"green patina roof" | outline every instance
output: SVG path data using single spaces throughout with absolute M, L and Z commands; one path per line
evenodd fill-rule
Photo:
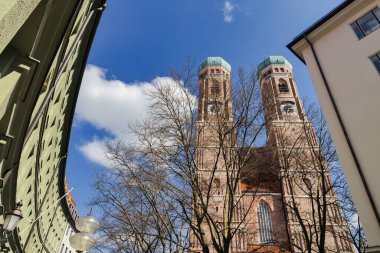
M 208 57 L 199 65 L 198 70 L 199 71 L 209 65 L 216 66 L 221 66 L 226 69 L 226 70 L 231 71 L 231 65 L 221 57 Z
M 258 66 L 258 73 L 259 73 L 265 68 L 272 64 L 284 64 L 291 69 L 292 69 L 292 65 L 288 62 L 286 58 L 282 56 L 267 56 Z

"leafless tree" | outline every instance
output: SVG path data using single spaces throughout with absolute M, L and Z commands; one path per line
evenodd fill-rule
M 331 138 L 329 134 L 325 120 L 320 109 L 314 105 L 309 105 L 306 111 L 307 118 L 302 122 L 302 126 L 297 128 L 283 128 L 280 139 L 283 147 L 281 154 L 283 162 L 281 166 L 282 176 L 288 191 L 289 196 L 284 198 L 284 202 L 290 215 L 291 222 L 295 222 L 293 232 L 290 239 L 293 249 L 298 252 L 352 252 L 353 234 L 349 226 L 351 221 L 347 220 L 348 215 L 352 216 L 356 213 L 351 204 L 350 211 L 348 203 L 352 203 L 344 176 Z
M 349 230 L 349 234 L 347 239 L 355 248 L 357 252 L 362 253 L 366 253 L 367 244 L 366 235 L 365 237 L 364 229 L 360 223 L 360 219 L 358 214 L 354 203 L 347 183 L 344 181 L 338 188 L 337 186 L 336 192 L 338 196 L 340 201 L 340 205 L 343 210 L 343 218 L 348 226 Z
M 211 107 L 213 121 L 202 119 L 206 109 L 201 99 L 203 95 L 194 82 L 197 76 L 193 71 L 193 64 L 187 63 L 183 74 L 173 71 L 170 79 L 162 79 L 145 92 L 151 103 L 147 111 L 149 117 L 129 125 L 127 136 L 133 140 L 125 143 L 119 141 L 108 143 L 107 154 L 114 167 L 99 174 L 96 181 L 98 196 L 92 203 L 102 210 L 102 240 L 97 248 L 120 252 L 211 252 L 226 253 L 232 250 L 246 250 L 242 238 L 256 232 L 248 229 L 251 217 L 250 213 L 262 180 L 270 174 L 287 187 L 290 194 L 282 196 L 286 210 L 290 210 L 291 223 L 297 223 L 299 233 L 289 235 L 293 249 L 304 252 L 330 252 L 326 237 L 331 233 L 336 233 L 336 238 L 343 238 L 341 251 L 349 249 L 348 224 L 339 206 L 339 199 L 333 187 L 342 187 L 344 180 L 326 124 L 318 110 L 311 109 L 308 114 L 309 120 L 305 120 L 295 133 L 292 128 L 282 128 L 283 133 L 279 140 L 284 148 L 280 150 L 281 168 L 276 162 L 273 168 L 266 167 L 265 173 L 261 173 L 260 168 L 252 168 L 252 161 L 257 160 L 255 142 L 263 136 L 265 128 L 263 105 L 255 71 L 247 73 L 240 67 L 230 90 L 224 91 L 225 99 L 221 100 L 217 90 L 207 98 Z M 247 188 L 241 189 L 242 181 L 248 178 L 256 180 Z M 266 120 L 271 119 L 267 112 Z M 298 198 L 300 194 L 307 198 Z
M 127 147 L 118 143 L 108 143 L 108 154 L 114 165 L 113 169 L 102 172 L 97 175 L 96 188 L 98 194 L 97 198 L 93 201 L 93 205 L 100 208 L 103 214 L 102 221 L 102 239 L 99 243 L 98 248 L 109 250 L 115 252 L 184 252 L 188 244 L 188 231 L 187 226 L 180 213 L 178 204 L 172 198 L 171 193 L 172 189 L 165 184 L 168 175 L 165 170 L 158 167 L 140 153 L 133 149 Z
M 219 252 L 230 252 L 233 247 L 243 247 L 236 238 L 247 232 L 243 226 L 253 201 L 255 189 L 249 189 L 251 202 L 242 209 L 242 203 L 245 193 L 240 190 L 241 173 L 253 154 L 248 151 L 261 136 L 264 129 L 263 110 L 255 71 L 248 73 L 240 69 L 232 86 L 225 109 L 215 111 L 214 124 L 203 124 L 198 117 L 202 109 L 198 104 L 198 88 L 194 81 L 197 76 L 193 74 L 193 64 L 187 63 L 183 76 L 173 70 L 171 79 L 155 83 L 152 89 L 147 91 L 147 95 L 152 103 L 148 110 L 148 118 L 129 125 L 128 136 L 133 136 L 134 142 L 128 144 L 120 142 L 109 143 L 107 147 L 108 155 L 114 166 L 98 175 L 96 185 L 98 196 L 92 203 L 103 211 L 102 227 L 103 239 L 98 247 L 116 252 L 181 252 L 194 250 L 195 244 L 189 237 L 194 238 L 201 251 L 207 253 L 213 249 Z M 207 165 L 207 173 L 200 172 L 206 168 L 200 161 L 201 153 L 213 152 L 211 163 Z M 206 148 L 200 137 L 206 133 L 213 144 L 211 149 Z M 216 190 L 223 196 L 217 211 L 215 196 Z

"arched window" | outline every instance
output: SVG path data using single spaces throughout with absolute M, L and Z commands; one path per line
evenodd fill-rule
M 214 178 L 213 181 L 213 187 L 215 188 L 219 188 L 221 183 L 220 184 L 220 180 L 218 178 Z
M 303 182 L 304 182 L 308 190 L 311 190 L 312 189 L 312 185 L 310 179 L 306 178 L 303 178 Z
M 220 195 L 221 189 L 221 183 L 219 179 L 218 178 L 214 178 L 213 182 L 212 183 L 212 187 L 216 190 L 218 195 Z
M 280 93 L 281 92 L 289 92 L 289 89 L 287 84 L 284 80 L 280 80 L 278 85 Z
M 220 87 L 218 83 L 214 83 L 213 85 L 212 83 L 211 89 L 211 93 L 214 94 L 218 94 L 220 91 Z
M 271 221 L 270 210 L 266 204 L 264 203 L 260 203 L 258 210 L 258 218 L 260 237 L 260 242 L 262 243 L 266 243 L 271 242 L 274 240 L 273 236 L 272 225 Z

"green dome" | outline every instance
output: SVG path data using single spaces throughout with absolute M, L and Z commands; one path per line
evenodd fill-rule
M 231 65 L 221 57 L 208 57 L 199 65 L 198 70 L 198 71 L 202 70 L 204 68 L 209 65 L 214 66 L 221 66 L 226 69 L 226 70 L 231 71 Z
M 275 64 L 283 64 L 285 65 L 292 70 L 292 65 L 288 62 L 286 58 L 282 56 L 267 56 L 258 66 L 258 73 L 259 73 L 264 69 L 270 65 Z

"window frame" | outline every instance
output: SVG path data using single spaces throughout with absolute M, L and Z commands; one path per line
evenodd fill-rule
M 350 25 L 355 34 L 359 40 L 360 40 L 377 30 L 380 29 L 380 17 L 378 17 L 374 10 L 378 9 L 380 10 L 379 6 L 376 6 L 370 10 L 363 15 L 356 19 L 354 22 L 350 23 Z M 371 13 L 372 15 L 372 17 L 374 17 L 378 24 L 378 27 L 373 30 L 368 32 L 363 29 L 363 28 L 358 21 L 369 14 Z M 358 32 L 360 31 L 361 33 Z M 358 29 L 355 29 L 356 28 Z
M 290 91 L 288 83 L 284 80 L 282 79 L 280 79 L 277 86 L 278 86 L 278 89 L 280 93 L 289 93 Z M 285 88 L 286 86 L 286 90 Z
M 211 86 L 211 94 L 216 95 L 220 93 L 221 89 L 220 84 L 216 82 L 213 82 Z
M 261 202 L 258 207 L 257 210 L 257 214 L 259 230 L 260 242 L 262 244 L 269 244 L 273 242 L 274 240 L 273 227 L 271 214 L 271 210 L 268 204 L 264 202 Z
M 375 71 L 376 69 L 378 73 L 380 76 L 380 65 L 379 63 L 379 68 L 378 68 L 373 59 L 373 58 L 377 58 L 377 59 L 380 63 L 380 51 L 378 52 L 377 52 L 374 54 L 370 56 L 369 55 L 369 60 L 370 60 L 375 69 Z

